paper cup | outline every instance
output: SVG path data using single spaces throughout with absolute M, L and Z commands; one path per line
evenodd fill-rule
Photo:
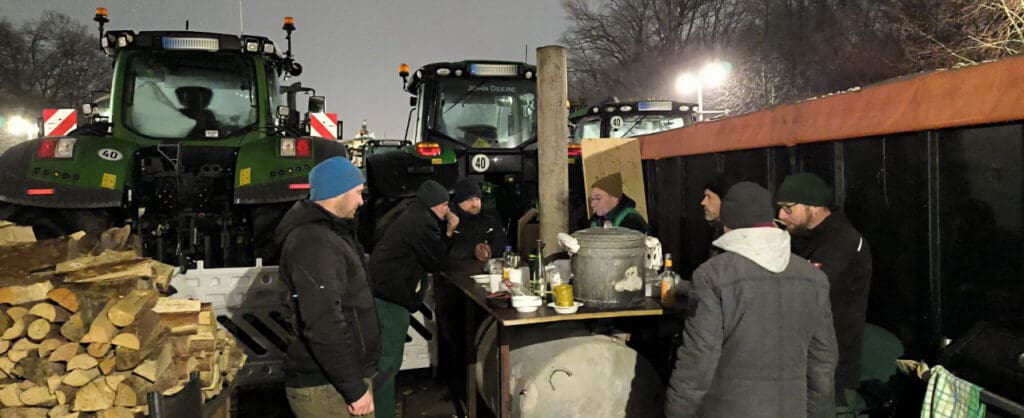
M 498 274 L 493 274 L 489 276 L 489 291 L 492 293 L 501 291 L 502 283 L 502 275 Z

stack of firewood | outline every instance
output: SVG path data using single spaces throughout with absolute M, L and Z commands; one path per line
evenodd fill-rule
M 35 242 L 30 229 L 0 222 L 0 417 L 62 417 L 69 416 L 128 417 L 148 413 L 146 395 L 152 391 L 170 397 L 185 388 L 191 373 L 198 372 L 204 400 L 217 396 L 243 365 L 246 356 L 235 344 L 233 336 L 218 328 L 210 305 L 196 300 L 165 298 L 174 267 L 139 256 L 137 241 L 126 228 L 115 228 L 94 236 L 81 233 L 61 238 Z

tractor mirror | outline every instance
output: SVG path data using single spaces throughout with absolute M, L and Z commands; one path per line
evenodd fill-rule
M 309 99 L 307 109 L 308 113 L 324 113 L 326 110 L 326 100 L 325 96 L 310 96 Z
M 87 118 L 92 116 L 93 115 L 95 110 L 93 104 L 89 103 L 87 103 L 82 105 L 81 111 L 83 116 Z
M 410 106 L 415 107 L 418 103 L 418 97 L 416 96 L 412 96 L 411 98 L 410 96 L 409 104 Z

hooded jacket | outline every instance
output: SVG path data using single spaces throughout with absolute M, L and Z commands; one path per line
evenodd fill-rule
M 839 362 L 836 374 L 836 384 L 838 388 L 856 389 L 860 382 L 862 362 L 862 349 L 872 269 L 872 261 L 870 248 L 867 242 L 842 213 L 833 212 L 805 236 L 794 236 L 793 251 L 818 266 L 829 277 L 834 327 L 836 331 L 839 350 Z
M 636 205 L 635 201 L 623 193 L 618 204 L 604 216 L 599 216 L 595 214 L 590 224 L 590 227 L 602 227 L 606 221 L 611 223 L 613 227 L 620 227 L 632 229 L 640 232 L 646 235 L 653 235 L 653 231 L 649 224 L 645 221 L 641 214 L 635 210 Z M 623 216 L 617 224 L 616 221 L 621 216 Z M 628 212 L 624 216 L 623 212 Z
M 677 362 L 671 376 L 666 396 L 666 416 L 671 417 L 816 417 L 833 416 L 833 377 L 837 354 L 828 295 L 829 287 L 826 276 L 806 260 L 791 254 L 789 233 L 775 228 L 739 228 L 726 233 L 712 244 L 726 251 L 702 264 L 694 273 L 691 295 L 693 309 L 684 326 L 683 344 L 678 350 Z
M 492 256 L 499 256 L 502 252 L 507 241 L 505 231 L 498 218 L 482 210 L 478 215 L 472 215 L 465 212 L 456 203 L 450 203 L 450 208 L 459 218 L 459 223 L 450 239 L 449 262 L 454 263 L 476 259 L 475 250 L 477 244 L 487 241 L 491 252 Z
M 279 273 L 292 293 L 290 301 L 296 337 L 289 342 L 285 363 L 286 385 L 290 387 L 306 387 L 332 384 L 348 403 L 354 402 L 366 393 L 367 387 L 363 379 L 373 376 L 381 346 L 378 321 L 368 280 L 364 251 L 354 236 L 352 221 L 336 217 L 311 201 L 305 200 L 294 203 L 275 230 L 275 241 L 281 249 Z
M 372 251 L 369 262 L 369 269 L 374 296 L 381 299 L 404 307 L 414 313 L 422 302 L 427 287 L 426 273 L 439 273 L 448 267 L 448 250 L 446 241 L 442 237 L 442 222 L 425 203 L 416 198 L 384 233 Z

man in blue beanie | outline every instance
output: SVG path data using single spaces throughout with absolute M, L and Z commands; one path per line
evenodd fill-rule
M 334 156 L 315 166 L 309 173 L 310 198 L 295 203 L 282 219 L 275 232 L 275 241 L 281 250 L 279 273 L 293 294 L 290 301 L 296 338 L 289 342 L 285 363 L 286 391 L 292 412 L 298 418 L 333 416 L 343 417 L 373 415 L 374 407 L 371 379 L 375 374 L 381 343 L 380 331 L 366 267 L 365 252 L 355 237 L 353 219 L 358 207 L 362 205 L 363 175 L 348 159 Z
M 447 237 L 451 237 L 459 222 L 458 217 L 448 209 L 448 189 L 433 180 L 428 180 L 421 184 L 414 199 L 388 228 L 373 249 L 368 263 L 381 331 L 382 345 L 378 368 L 378 380 L 383 383 L 374 391 L 375 413 L 377 418 L 389 418 L 395 416 L 395 398 L 394 377 L 401 366 L 406 335 L 410 321 L 410 314 L 419 309 L 428 287 L 427 273 L 437 274 L 447 268 L 448 260 Z

